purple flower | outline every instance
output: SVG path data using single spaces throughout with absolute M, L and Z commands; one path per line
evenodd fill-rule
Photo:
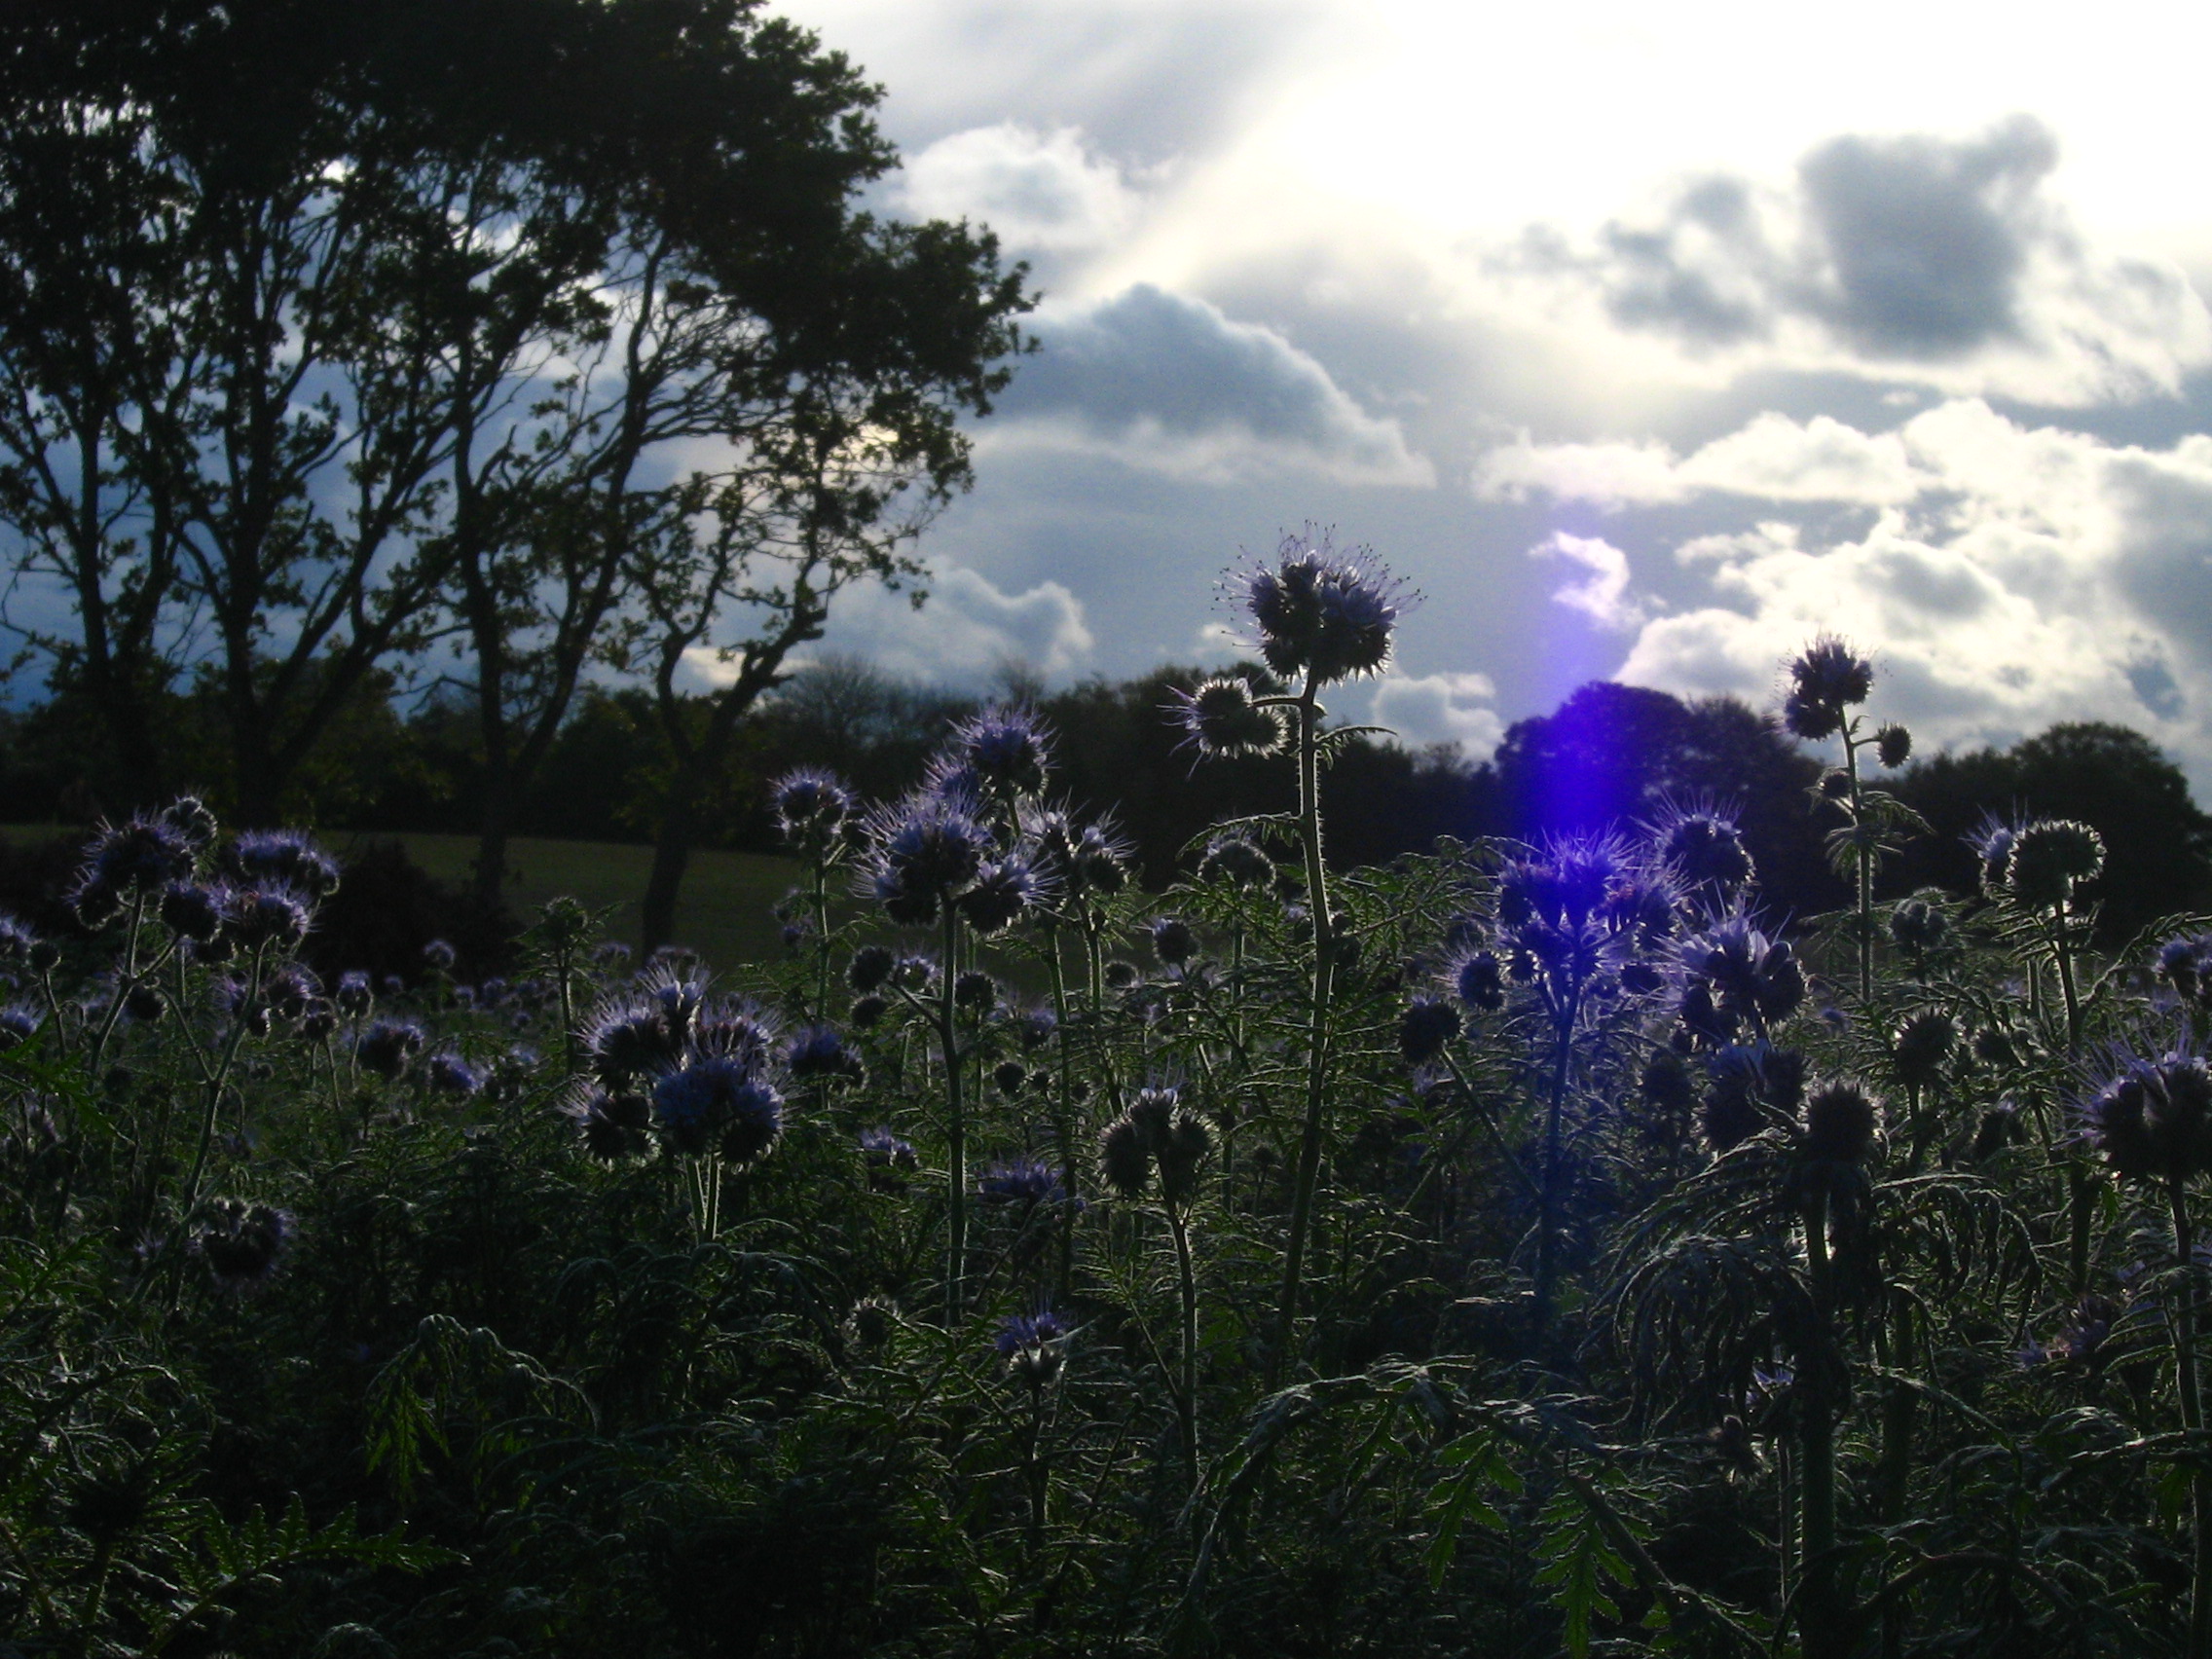
M 673 1150 L 697 1156 L 714 1146 L 729 1163 L 749 1163 L 771 1149 L 782 1132 L 784 1100 L 774 1087 L 737 1059 L 716 1056 L 664 1076 L 652 1088 L 655 1121 Z
M 228 918 L 228 895 L 220 888 L 195 882 L 172 882 L 164 891 L 159 910 L 164 924 L 180 937 L 201 943 L 212 942 Z
M 1231 587 L 1255 626 L 1261 654 L 1271 670 L 1287 679 L 1306 676 L 1319 685 L 1379 672 L 1388 661 L 1392 632 L 1406 601 L 1404 587 L 1363 547 L 1340 554 L 1325 531 L 1316 540 L 1309 526 L 1307 534 L 1284 536 L 1272 564 L 1258 564 L 1231 577 Z
M 1838 638 L 1823 634 L 1788 665 L 1792 683 L 1785 704 L 1785 722 L 1793 734 L 1816 743 L 1843 731 L 1849 708 L 1865 702 L 1871 690 L 1873 670 L 1870 663 Z
M 770 786 L 770 797 L 779 831 L 787 842 L 818 857 L 834 842 L 854 810 L 855 798 L 850 789 L 832 773 L 817 767 L 799 767 L 776 779 Z
M 1402 1056 L 1409 1065 L 1420 1066 L 1435 1058 L 1461 1031 L 1462 1019 L 1458 1010 L 1452 1003 L 1423 996 L 1415 1000 L 1400 1017 L 1398 1039 Z
M 984 710 L 954 727 L 954 752 L 965 771 L 981 785 L 983 792 L 1001 795 L 1032 796 L 1043 791 L 1051 762 L 1051 734 L 1031 707 L 1002 704 Z
M 193 871 L 196 850 L 185 833 L 166 818 L 139 816 L 119 827 L 103 827 L 87 849 L 87 857 L 67 896 L 70 903 L 87 927 L 99 927 L 113 918 L 128 900 L 158 894 L 171 882 L 187 879 Z
M 818 1024 L 801 1030 L 789 1041 L 784 1051 L 784 1065 L 791 1078 L 799 1082 L 860 1083 L 866 1076 L 864 1064 L 833 1028 Z
M 248 882 L 278 882 L 313 899 L 325 898 L 339 886 L 340 870 L 337 863 L 303 832 L 291 829 L 242 831 L 232 844 L 225 861 L 235 875 Z
M 364 971 L 352 970 L 341 974 L 335 996 L 335 1001 L 339 1011 L 350 1018 L 358 1018 L 366 1014 L 374 1003 L 368 975 Z
M 1250 840 L 1239 835 L 1215 838 L 1208 846 L 1199 869 L 1200 879 L 1223 882 L 1242 890 L 1266 887 L 1274 878 L 1274 866 L 1265 852 Z
M 1179 968 L 1186 964 L 1197 949 L 1197 939 L 1189 923 L 1179 918 L 1165 916 L 1154 919 L 1148 930 L 1153 952 L 1162 965 Z
M 260 1289 L 273 1277 L 294 1235 L 296 1227 L 290 1213 L 263 1203 L 248 1204 L 239 1199 L 215 1199 L 209 1203 L 210 1221 L 192 1240 L 191 1250 L 204 1261 L 219 1290 L 239 1295 Z
M 1065 1195 L 1057 1172 L 1040 1159 L 1024 1157 L 993 1163 L 978 1179 L 978 1196 L 985 1202 L 996 1204 L 1020 1204 L 1028 1206 L 1056 1201 Z
M 1002 1356 L 1011 1358 L 1023 1349 L 1039 1348 L 1064 1339 L 1068 1333 L 1066 1325 L 1055 1312 L 1046 1308 L 1033 1314 L 1012 1314 L 1003 1319 L 993 1345 Z
M 294 948 L 305 939 L 311 923 L 310 903 L 296 891 L 279 883 L 232 890 L 228 900 L 226 931 L 240 945 L 249 949 L 271 946 L 280 949 Z
M 2119 1176 L 2134 1180 L 2186 1180 L 2212 1169 L 2212 1074 L 2201 1057 L 2176 1051 L 2153 1060 L 2135 1058 L 2082 1107 L 2083 1135 Z
M 29 1004 L 17 1004 L 0 1009 L 0 1051 L 17 1047 L 37 1033 L 43 1018 L 42 1011 Z
M 869 821 L 870 853 L 864 870 L 863 893 L 875 899 L 894 922 L 918 925 L 935 920 L 943 905 L 968 887 L 992 850 L 992 836 L 966 800 L 922 793 L 876 813 Z
M 1272 754 L 1282 746 L 1286 733 L 1283 716 L 1278 708 L 1261 706 L 1250 683 L 1239 676 L 1226 675 L 1202 681 L 1189 690 L 1171 690 L 1165 712 L 1170 721 L 1184 728 L 1186 744 L 1205 757 L 1227 758 Z
M 1738 826 L 1731 816 L 1714 808 L 1681 810 L 1664 817 L 1654 830 L 1658 855 L 1687 889 L 1706 889 L 1725 901 L 1753 875 L 1753 866 Z
M 377 1075 L 389 1079 L 396 1079 L 425 1045 L 426 1035 L 422 1025 L 411 1020 L 380 1020 L 370 1026 L 356 1041 L 355 1054 L 359 1064 Z
M 1028 860 L 1016 854 L 982 863 L 973 883 L 957 902 L 961 914 L 979 936 L 989 937 L 1002 932 L 1047 900 L 1051 885 Z
M 650 1106 L 645 1096 L 631 1091 L 611 1092 L 586 1082 L 571 1087 L 558 1108 L 574 1126 L 588 1154 L 607 1162 L 642 1156 L 649 1146 Z
M 1461 1002 L 1471 1009 L 1493 1013 L 1504 1005 L 1504 985 L 1502 965 L 1495 953 L 1488 949 L 1474 949 L 1460 956 L 1446 968 L 1446 981 Z
M 463 1098 L 475 1095 L 483 1087 L 483 1076 L 460 1054 L 449 1051 L 442 1051 L 431 1056 L 424 1064 L 424 1076 L 430 1088 L 437 1092 Z

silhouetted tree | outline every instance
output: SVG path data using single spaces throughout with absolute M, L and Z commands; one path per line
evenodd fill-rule
M 1769 906 L 1794 916 L 1824 910 L 1843 902 L 1846 889 L 1828 866 L 1805 792 L 1820 778 L 1820 764 L 1800 753 L 1776 720 L 1728 696 L 1685 702 L 1660 690 L 1595 682 L 1578 688 L 1553 714 L 1516 721 L 1508 730 L 1494 760 L 1507 831 L 1529 841 L 1650 820 L 1669 805 L 1707 803 L 1735 811 L 1757 866 L 1762 893 Z
M 1964 838 L 1986 818 L 2069 818 L 2092 825 L 2107 843 L 2106 870 L 2093 891 L 2101 903 L 2099 942 L 2117 946 L 2163 914 L 2212 906 L 2212 820 L 2196 807 L 2181 770 L 2143 734 L 2107 722 L 2067 722 L 2024 740 L 2010 749 L 1935 755 L 1909 765 L 1896 782 L 1896 793 L 1930 824 L 1933 834 L 1913 840 L 1891 867 L 1893 888 L 1936 885 L 1966 896 L 1978 890 L 1978 866 Z

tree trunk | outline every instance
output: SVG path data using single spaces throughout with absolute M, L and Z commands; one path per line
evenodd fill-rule
M 671 782 L 667 803 L 655 843 L 653 860 L 642 906 L 642 946 L 646 955 L 673 941 L 675 910 L 697 832 L 697 803 L 705 769 L 698 756 L 681 768 Z

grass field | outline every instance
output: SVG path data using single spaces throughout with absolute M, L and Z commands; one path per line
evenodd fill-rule
M 780 955 L 779 927 L 768 910 L 798 880 L 798 866 L 778 857 L 717 851 L 694 853 L 683 885 L 676 925 L 677 940 L 698 950 L 718 969 Z M 615 907 L 608 925 L 611 938 L 638 944 L 639 907 L 652 855 L 650 847 L 522 838 L 511 844 L 507 903 L 519 919 L 529 921 L 538 905 L 557 895 L 570 894 L 594 908 Z M 442 882 L 464 881 L 476 847 L 473 836 L 402 832 L 396 836 L 416 863 Z M 0 834 L 11 840 L 43 840 L 57 833 L 50 825 L 0 826 Z M 336 831 L 323 838 L 342 856 L 356 837 Z

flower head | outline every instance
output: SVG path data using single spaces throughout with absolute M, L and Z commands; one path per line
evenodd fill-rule
M 1223 882 L 1240 889 L 1262 889 L 1274 879 L 1273 863 L 1263 850 L 1250 840 L 1240 836 L 1216 837 L 1209 843 L 1199 868 L 1200 879 Z
M 1003 796 L 1034 796 L 1044 790 L 1051 763 L 1051 733 L 1033 709 L 1023 705 L 998 705 L 983 710 L 953 727 L 954 753 L 986 793 Z
M 1057 1201 L 1065 1196 L 1058 1173 L 1041 1160 L 1024 1157 L 993 1163 L 978 1178 L 978 1196 L 985 1203 L 1034 1205 Z
M 770 785 L 770 798 L 780 833 L 787 842 L 812 854 L 820 854 L 835 841 L 855 808 L 852 791 L 834 775 L 821 768 L 801 767 L 782 775 Z
M 2173 1051 L 2156 1060 L 2134 1059 L 2082 1107 L 2083 1136 L 2120 1177 L 2140 1180 L 2184 1180 L 2212 1169 L 2212 1076 L 2201 1057 Z
M 870 851 L 864 872 L 862 892 L 877 901 L 895 923 L 921 924 L 935 920 L 943 906 L 967 888 L 994 848 L 991 832 L 977 815 L 973 802 L 957 793 L 947 795 L 921 792 L 872 815 L 868 825 Z
M 1452 1002 L 1430 997 L 1419 997 L 1411 1004 L 1399 1018 L 1398 1041 L 1402 1056 L 1409 1065 L 1420 1066 L 1435 1058 L 1461 1032 L 1463 1021 L 1459 1011 Z
M 484 1076 L 462 1056 L 451 1051 L 442 1051 L 428 1057 L 424 1066 L 424 1076 L 434 1091 L 460 1098 L 471 1097 L 482 1090 L 484 1084 Z
M 655 1121 L 673 1151 L 696 1155 L 715 1147 L 725 1161 L 738 1164 L 751 1163 L 773 1148 L 783 1127 L 783 1098 L 773 1086 L 743 1061 L 715 1055 L 662 1077 L 651 1090 Z
M 87 927 L 99 927 L 113 918 L 127 902 L 160 893 L 171 882 L 190 878 L 196 860 L 196 848 L 184 830 L 164 817 L 141 815 L 121 826 L 102 827 L 87 850 L 86 860 L 68 893 L 68 901 Z
M 649 1149 L 650 1105 L 644 1095 L 631 1091 L 611 1092 L 588 1081 L 571 1087 L 559 1108 L 573 1125 L 588 1154 L 608 1163 L 642 1156 Z
M 1171 722 L 1181 726 L 1186 734 L 1185 742 L 1203 756 L 1226 758 L 1272 754 L 1282 746 L 1287 730 L 1279 709 L 1260 706 L 1250 683 L 1239 676 L 1225 675 L 1203 680 L 1188 691 L 1171 690 L 1165 711 Z
M 192 1240 L 191 1250 L 204 1261 L 218 1288 L 228 1293 L 247 1293 L 263 1287 L 274 1275 L 296 1231 L 291 1214 L 267 1204 L 223 1198 L 209 1202 L 210 1221 Z
M 793 1081 L 854 1084 L 865 1080 L 866 1069 L 860 1058 L 831 1026 L 818 1025 L 803 1029 L 789 1040 L 784 1051 L 784 1067 Z
M 290 829 L 241 831 L 229 848 L 224 861 L 233 873 L 245 882 L 272 881 L 282 883 L 314 900 L 326 897 L 338 887 L 341 873 L 337 863 L 304 832 Z
M 1706 889 L 1723 901 L 1732 897 L 1753 874 L 1752 862 L 1734 817 L 1716 809 L 1680 810 L 1666 817 L 1655 828 L 1654 839 L 1659 857 L 1687 889 Z
M 1379 672 L 1387 664 L 1394 626 L 1407 602 L 1405 587 L 1363 547 L 1340 553 L 1326 531 L 1316 538 L 1309 526 L 1306 534 L 1284 536 L 1272 563 L 1259 563 L 1232 576 L 1230 587 L 1254 625 L 1261 653 L 1272 672 L 1288 679 L 1304 676 L 1320 685 Z
M 2078 884 L 2095 878 L 2103 868 L 2106 851 L 2100 834 L 2089 826 L 2071 820 L 2038 820 L 2020 829 L 2012 843 L 2006 868 L 2005 884 L 2014 901 L 2032 910 L 2053 910 L 2069 903 Z
M 961 915 L 978 935 L 989 938 L 1006 930 L 1048 900 L 1052 885 L 1031 861 L 1017 852 L 980 864 L 972 884 L 957 902 Z
M 411 1020 L 380 1020 L 371 1025 L 356 1041 L 355 1056 L 362 1067 L 388 1080 L 397 1078 L 426 1044 L 426 1034 L 420 1024 Z
M 1058 1315 L 1047 1308 L 1032 1314 L 1013 1314 L 1004 1319 L 994 1338 L 994 1348 L 1007 1362 L 1010 1372 L 1034 1388 L 1043 1388 L 1056 1379 L 1064 1365 L 1068 1329 Z
M 1823 634 L 1788 665 L 1792 686 L 1785 702 L 1785 721 L 1790 731 L 1809 741 L 1820 741 L 1843 730 L 1849 708 L 1863 703 L 1871 692 L 1873 669 L 1870 663 L 1838 638 Z

